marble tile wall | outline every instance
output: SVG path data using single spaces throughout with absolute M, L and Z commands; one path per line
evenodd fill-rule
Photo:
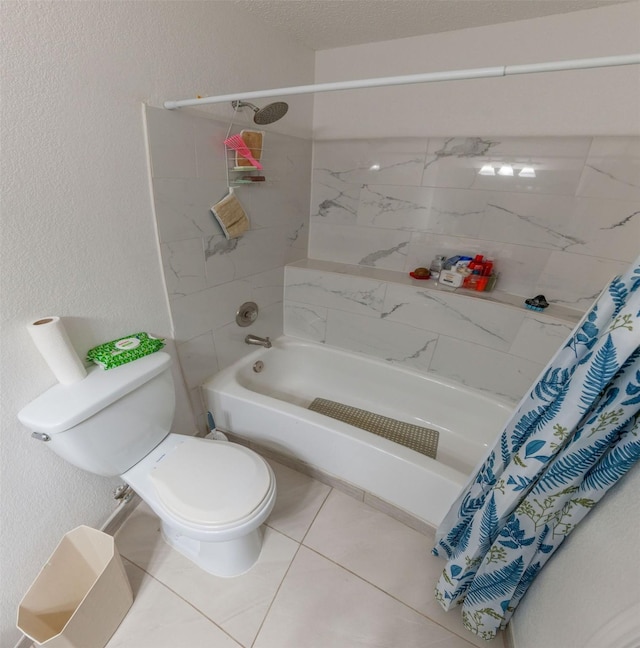
M 168 296 L 183 373 L 198 420 L 204 420 L 198 384 L 251 350 L 242 341 L 247 332 L 276 337 L 284 328 L 288 333 L 363 352 L 421 370 L 432 371 L 516 400 L 573 326 L 571 319 L 512 314 L 510 307 L 474 302 L 439 293 L 435 296 L 402 283 L 409 269 L 427 264 L 435 254 L 480 253 L 493 256 L 501 274 L 499 290 L 527 297 L 543 292 L 553 304 L 583 312 L 609 278 L 623 270 L 640 252 L 640 138 L 477 138 L 316 141 L 311 174 L 311 141 L 268 133 L 265 155 L 267 183 L 237 188 L 237 194 L 250 217 L 253 229 L 240 239 L 227 241 L 208 209 L 227 192 L 223 141 L 228 125 L 193 113 L 147 108 L 147 127 L 157 225 Z M 245 330 L 235 325 L 236 307 L 249 299 L 257 302 L 262 311 L 258 322 Z M 288 269 L 283 325 L 284 265 L 306 258 L 334 262 L 329 268 L 310 266 Z M 484 176 L 477 173 L 485 163 L 498 168 L 507 162 L 514 167 L 514 176 Z M 524 165 L 536 169 L 535 179 L 517 175 Z M 310 282 L 301 290 L 295 287 L 301 271 Z M 336 273 L 335 263 L 349 268 Z M 394 276 L 380 279 L 387 270 Z
M 609 279 L 624 270 L 640 252 L 640 137 L 552 138 L 473 138 L 315 141 L 308 261 L 287 268 L 285 298 L 285 332 L 368 354 L 423 371 L 431 371 L 510 399 L 519 399 Z M 463 252 L 491 256 L 501 274 L 498 287 L 508 298 L 485 300 L 429 289 L 407 278 L 408 270 L 428 264 L 435 254 L 451 255 Z M 524 297 L 544 293 L 553 306 L 542 316 L 520 308 Z M 496 170 L 509 163 L 515 175 L 479 175 L 479 170 L 488 163 Z M 535 179 L 518 175 L 524 166 L 534 168 Z
M 459 138 L 316 141 L 314 151 L 309 258 L 406 272 L 418 266 L 427 265 L 435 254 L 480 253 L 493 257 L 500 272 L 500 290 L 527 297 L 543 292 L 551 302 L 585 310 L 606 282 L 621 271 L 640 253 L 640 137 L 494 138 L 469 138 Z M 488 163 L 496 170 L 510 163 L 514 176 L 480 175 L 479 170 Z M 535 169 L 535 179 L 518 175 L 525 166 Z
M 581 317 L 578 311 L 551 307 L 552 314 L 535 313 L 509 303 L 499 303 L 444 289 L 412 285 L 412 280 L 404 277 L 404 273 L 361 270 L 348 265 L 309 259 L 291 264 L 286 268 L 284 322 L 286 334 L 370 355 L 394 364 L 425 372 L 432 372 L 512 401 L 519 400 Z
M 188 111 L 171 111 L 146 107 L 146 119 L 156 220 L 166 286 L 180 363 L 198 422 L 204 426 L 204 411 L 198 387 L 204 380 L 252 350 L 242 341 L 247 333 L 275 337 L 282 334 L 284 265 L 307 256 L 308 222 L 311 170 L 311 141 L 267 132 L 263 157 L 267 182 L 237 187 L 235 191 L 251 222 L 251 229 L 239 239 L 227 240 L 209 208 L 227 193 L 224 145 L 228 124 Z M 242 303 L 251 300 L 261 308 L 258 320 L 248 328 L 241 328 L 235 322 L 236 311 Z

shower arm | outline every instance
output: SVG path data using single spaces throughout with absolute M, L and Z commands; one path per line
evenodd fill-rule
M 295 95 L 376 87 L 484 78 L 501 77 L 513 75 L 562 71 L 640 64 L 640 53 L 605 57 L 557 61 L 553 62 L 457 70 L 398 76 L 315 84 L 206 97 L 175 101 L 165 101 L 163 105 L 167 109 L 174 109 L 182 107 L 258 99 L 277 96 Z

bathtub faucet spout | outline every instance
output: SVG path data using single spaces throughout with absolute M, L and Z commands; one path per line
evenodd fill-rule
M 250 334 L 245 337 L 245 343 L 251 345 L 255 345 L 262 346 L 266 348 L 271 348 L 272 344 L 269 337 L 264 338 L 251 334 Z

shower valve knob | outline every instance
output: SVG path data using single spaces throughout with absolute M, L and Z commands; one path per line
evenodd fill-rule
M 244 327 L 251 325 L 257 319 L 259 311 L 258 306 L 255 302 L 244 302 L 238 309 L 236 315 L 236 322 L 239 326 Z

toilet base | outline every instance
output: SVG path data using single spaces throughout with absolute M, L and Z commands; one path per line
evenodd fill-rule
M 204 570 L 213 575 L 228 578 L 238 576 L 248 571 L 257 562 L 262 546 L 262 533 L 260 527 L 235 539 L 218 542 L 202 542 L 186 536 L 173 527 L 163 521 L 161 526 L 163 538 L 167 543 Z

